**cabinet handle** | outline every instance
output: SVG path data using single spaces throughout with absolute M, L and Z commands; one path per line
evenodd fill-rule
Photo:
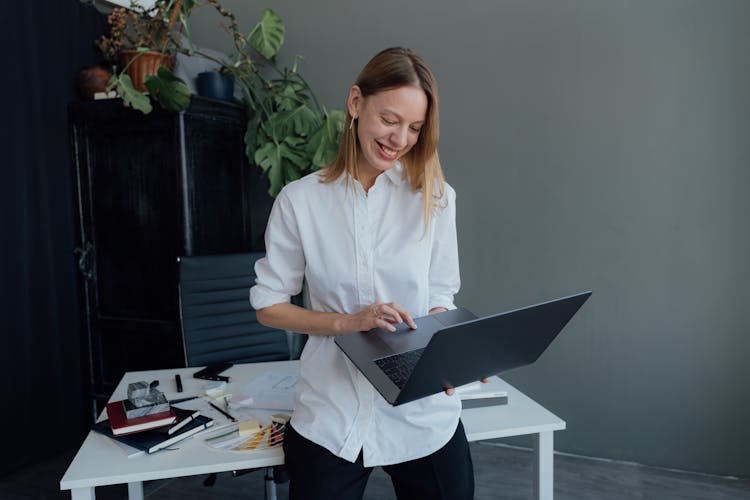
M 93 252 L 93 247 L 90 242 L 86 242 L 83 249 L 79 247 L 74 249 L 74 253 L 78 258 L 78 266 L 79 270 L 86 280 L 92 280 L 94 277 L 92 262 Z

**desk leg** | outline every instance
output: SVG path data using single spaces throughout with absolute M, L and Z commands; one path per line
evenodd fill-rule
M 94 487 L 90 487 L 86 488 L 79 488 L 71 489 L 71 496 L 72 500 L 95 500 L 95 492 Z
M 128 500 L 144 500 L 143 483 L 141 481 L 128 483 Z
M 533 436 L 534 456 L 534 498 L 540 500 L 553 500 L 553 431 L 539 432 Z

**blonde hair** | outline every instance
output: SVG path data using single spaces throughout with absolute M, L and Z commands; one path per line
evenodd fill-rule
M 355 83 L 360 88 L 363 98 L 384 91 L 406 86 L 420 87 L 427 95 L 428 105 L 424 123 L 421 128 L 418 140 L 408 153 L 400 159 L 405 171 L 407 180 L 414 191 L 421 191 L 423 195 L 423 213 L 426 231 L 434 211 L 445 193 L 444 178 L 438 155 L 439 129 L 438 92 L 434 76 L 423 59 L 411 50 L 405 48 L 396 47 L 383 50 L 377 54 L 367 63 L 358 76 Z M 331 182 L 339 178 L 343 173 L 347 173 L 353 178 L 358 178 L 357 161 L 358 139 L 357 130 L 358 124 L 347 110 L 345 126 L 335 160 L 321 171 L 322 182 Z

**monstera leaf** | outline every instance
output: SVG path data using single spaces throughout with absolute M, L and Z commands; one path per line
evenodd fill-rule
M 255 152 L 254 160 L 268 177 L 270 185 L 269 192 L 270 196 L 276 197 L 284 185 L 301 177 L 301 173 L 307 167 L 305 153 L 301 146 L 305 143 L 302 138 L 288 137 L 281 142 L 268 142 Z
M 160 103 L 165 109 L 173 111 L 181 111 L 187 108 L 190 102 L 190 93 L 186 86 L 184 81 L 175 75 L 167 68 L 162 66 L 158 70 L 156 75 L 149 75 L 143 80 L 151 95 L 158 99 Z
M 259 22 L 253 29 L 248 36 L 250 45 L 265 58 L 271 60 L 275 57 L 284 41 L 285 28 L 282 20 L 276 13 L 269 9 L 265 9 Z
M 311 136 L 307 145 L 307 154 L 312 157 L 312 165 L 317 169 L 329 164 L 334 160 L 337 153 L 340 137 L 343 127 L 344 113 L 340 110 L 334 110 L 329 113 L 321 127 Z
M 152 106 L 148 96 L 136 90 L 129 75 L 122 73 L 121 74 L 112 76 L 106 89 L 108 91 L 114 89 L 123 99 L 124 105 L 138 110 L 145 114 L 152 112 Z

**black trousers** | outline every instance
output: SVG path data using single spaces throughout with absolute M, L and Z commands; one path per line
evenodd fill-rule
M 324 448 L 298 434 L 291 425 L 287 425 L 283 446 L 286 466 L 290 481 L 290 500 L 361 500 L 367 481 L 373 469 L 364 466 L 361 452 L 356 462 L 351 463 L 334 455 Z M 426 457 L 383 467 L 384 471 L 390 475 L 398 500 L 438 499 L 453 500 L 472 500 L 474 493 L 473 466 L 470 451 L 461 421 L 453 437 L 444 447 Z

